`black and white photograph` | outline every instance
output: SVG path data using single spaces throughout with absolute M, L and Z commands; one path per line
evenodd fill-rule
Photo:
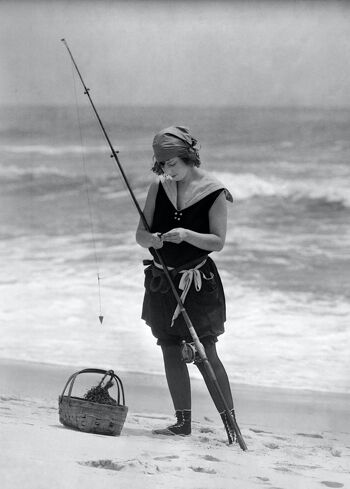
M 350 488 L 350 2 L 312 0 L 187 0 L 0 0 L 0 328 L 0 477 L 2 489 L 301 489 Z

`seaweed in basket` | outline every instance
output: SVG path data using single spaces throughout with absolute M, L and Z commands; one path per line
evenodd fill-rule
M 103 404 L 113 405 L 117 405 L 117 404 L 116 400 L 112 398 L 109 394 L 108 389 L 113 386 L 113 381 L 111 380 L 103 387 L 101 387 L 100 383 L 98 386 L 94 387 L 91 388 L 84 396 L 85 399 L 89 401 L 98 403 Z

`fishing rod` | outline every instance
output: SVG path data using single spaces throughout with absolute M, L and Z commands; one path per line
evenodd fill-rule
M 240 448 L 245 451 L 247 447 L 241 433 L 235 418 L 232 414 L 224 397 L 213 369 L 207 357 L 204 346 L 201 343 L 189 316 L 186 310 L 171 276 L 159 250 L 155 249 L 155 253 L 173 293 L 195 346 L 207 374 L 215 389 L 224 407 L 230 435 L 228 437 L 230 445 L 235 434 Z M 146 231 L 151 232 L 150 227 L 131 187 L 117 155 L 118 151 L 115 150 L 106 131 L 101 119 L 90 95 L 90 89 L 86 86 L 72 53 L 65 39 L 61 39 L 67 50 L 84 89 L 84 93 L 88 98 L 110 150 L 115 165 L 120 172 L 143 224 Z

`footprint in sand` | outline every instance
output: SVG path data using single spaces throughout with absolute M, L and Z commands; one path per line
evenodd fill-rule
M 96 468 L 99 468 L 107 470 L 120 471 L 124 469 L 128 470 L 129 469 L 147 474 L 154 474 L 160 472 L 158 465 L 150 464 L 146 462 L 141 461 L 137 459 L 127 460 L 120 462 L 115 462 L 109 459 L 103 459 L 99 460 L 95 460 L 79 462 L 77 463 L 80 465 Z
M 81 465 L 97 468 L 103 468 L 103 469 L 119 471 L 125 468 L 125 464 L 116 463 L 111 460 L 107 459 L 105 460 L 88 461 L 84 462 L 77 462 Z
M 279 445 L 273 442 L 269 442 L 271 443 L 265 443 L 264 446 L 271 449 L 278 449 L 279 447 Z
M 175 459 L 179 459 L 179 456 L 175 455 L 170 455 L 166 456 L 162 456 L 154 457 L 154 460 L 161 461 L 167 461 Z
M 293 473 L 293 471 L 286 467 L 282 466 L 276 466 L 278 467 L 273 467 L 273 469 L 280 472 L 289 473 Z
M 283 465 L 285 467 L 289 467 L 290 469 L 305 470 L 309 471 L 310 470 L 320 469 L 322 467 L 319 465 L 314 465 L 298 464 L 288 463 L 284 462 Z
M 203 467 L 194 467 L 190 466 L 189 468 L 195 472 L 201 473 L 212 474 L 216 474 L 216 471 L 213 469 L 207 469 Z
M 208 421 L 209 422 L 213 423 L 213 420 L 210 418 L 206 416 L 204 416 L 204 420 Z
M 213 456 L 209 455 L 204 455 L 206 456 L 199 457 L 202 458 L 204 460 L 209 461 L 220 462 L 221 460 Z
M 210 441 L 210 439 L 208 437 L 202 436 L 200 438 L 199 436 L 199 441 L 205 443 L 211 442 Z
M 250 428 L 249 427 L 250 431 L 251 431 L 257 434 L 272 434 L 272 432 L 270 432 L 258 429 Z
M 319 434 L 313 434 L 301 433 L 297 433 L 298 436 L 300 436 L 312 438 L 323 439 L 323 436 Z
M 330 451 L 332 456 L 337 457 L 341 457 L 342 453 L 341 450 L 333 448 L 331 448 Z
M 336 482 L 328 481 L 321 481 L 321 485 L 322 484 L 328 487 L 333 488 L 340 488 L 344 486 L 344 484 Z

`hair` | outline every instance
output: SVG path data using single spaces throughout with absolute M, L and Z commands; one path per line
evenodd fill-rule
M 199 167 L 201 164 L 200 158 L 197 146 L 196 147 L 196 142 L 194 141 L 191 147 L 189 147 L 187 151 L 188 155 L 187 157 L 180 157 L 180 158 L 185 164 L 190 166 Z M 153 157 L 153 165 L 151 169 L 152 171 L 158 175 L 163 175 L 164 173 L 163 167 L 164 167 L 165 162 L 159 162 L 155 160 L 155 157 Z

